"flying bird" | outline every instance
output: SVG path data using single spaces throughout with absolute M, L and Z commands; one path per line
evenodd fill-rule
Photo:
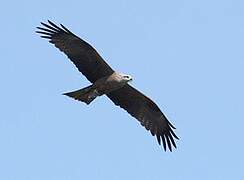
M 139 121 L 141 125 L 145 127 L 154 136 L 156 136 L 159 145 L 163 144 L 164 151 L 168 148 L 172 152 L 172 146 L 177 147 L 174 138 L 178 139 L 173 130 L 175 128 L 168 120 L 155 103 L 148 97 L 127 83 L 132 82 L 132 76 L 114 71 L 103 59 L 93 47 L 89 44 L 71 32 L 71 31 L 61 24 L 59 26 L 48 20 L 48 23 L 41 22 L 42 27 L 38 27 L 36 33 L 40 34 L 42 38 L 48 39 L 50 43 L 54 44 L 60 51 L 64 52 L 77 68 L 92 84 L 87 87 L 74 91 L 63 94 L 85 103 L 88 105 L 96 98 L 100 96 L 105 95 L 116 105 L 126 110 L 128 113 Z

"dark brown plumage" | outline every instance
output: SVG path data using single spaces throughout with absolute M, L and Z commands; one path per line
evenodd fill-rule
M 94 84 L 96 82 L 100 79 L 111 76 L 115 71 L 106 63 L 93 47 L 83 40 L 78 37 L 61 24 L 60 23 L 61 28 L 50 21 L 47 22 L 50 24 L 42 23 L 43 27 L 37 27 L 39 30 L 35 32 L 40 33 L 42 38 L 46 38 L 59 49 L 66 54 L 69 58 L 75 65 L 82 74 L 84 74 L 89 81 Z M 166 150 L 166 144 L 171 152 L 173 145 L 176 149 L 176 144 L 174 140 L 178 138 L 173 131 L 175 128 L 167 119 L 155 103 L 149 98 L 134 88 L 130 85 L 126 83 L 125 85 L 106 94 L 114 103 L 124 109 L 139 121 L 146 129 L 150 131 L 153 136 L 156 136 L 159 144 L 163 143 L 164 150 Z M 84 89 L 77 91 L 65 94 L 82 101 L 76 93 Z M 96 92 L 92 92 L 97 96 L 91 97 L 94 98 L 101 95 L 103 95 Z M 87 92 L 87 88 L 85 88 Z
M 45 27 L 36 27 L 42 31 L 35 31 L 38 33 L 42 34 L 41 38 L 46 38 L 51 40 L 49 42 L 55 45 L 60 51 L 64 52 L 75 65 L 81 73 L 85 75 L 89 81 L 93 83 L 97 80 L 103 77 L 110 75 L 114 72 L 110 66 L 106 63 L 93 47 L 75 35 L 62 25 L 60 26 L 64 29 L 62 29 L 50 21 L 48 21 L 49 25 L 44 23 L 40 23 Z

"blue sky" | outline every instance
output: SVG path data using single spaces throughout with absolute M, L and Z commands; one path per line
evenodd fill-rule
M 9 180 L 44 180 L 107 179 L 121 180 L 128 179 L 154 180 L 165 179 L 187 180 L 196 179 L 200 180 L 213 179 L 243 179 L 244 156 L 243 127 L 244 87 L 243 83 L 244 71 L 244 0 L 215 0 L 195 1 L 191 0 L 155 1 L 128 0 L 120 1 L 105 0 L 101 1 L 43 1 L 5 1 L 1 3 L 0 11 L 1 29 L 0 58 L 1 106 L 0 121 L 0 179 Z M 77 35 L 91 43 L 114 69 L 132 75 L 134 80 L 132 84 L 154 100 L 177 128 L 176 132 L 180 139 L 177 143 L 178 148 L 171 153 L 163 151 L 154 138 L 133 118 L 120 108 L 116 107 L 105 97 L 98 98 L 89 107 L 60 94 L 89 85 L 88 81 L 82 76 L 67 58 L 54 47 L 34 33 L 36 25 L 48 19 L 64 24 Z

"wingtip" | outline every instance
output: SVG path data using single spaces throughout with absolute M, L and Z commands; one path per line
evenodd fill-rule
M 166 152 L 167 150 L 167 148 L 163 146 L 164 151 Z
M 41 25 L 46 26 L 47 24 L 43 22 L 40 22 Z
M 161 139 L 162 139 L 164 151 L 166 152 L 166 142 L 164 136 L 162 136 Z
M 62 30 L 64 30 L 68 33 L 75 35 L 71 32 L 71 31 L 62 24 L 59 25 L 64 29 Z
M 160 136 L 161 135 L 156 135 L 157 140 L 159 145 L 161 145 Z
M 177 129 L 176 128 L 173 124 L 168 121 L 169 126 L 173 129 Z

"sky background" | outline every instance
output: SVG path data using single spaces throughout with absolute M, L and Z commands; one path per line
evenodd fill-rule
M 0 103 L 0 180 L 71 180 L 82 179 L 119 180 L 130 179 L 153 180 L 169 179 L 176 180 L 227 180 L 231 179 L 240 180 L 244 179 L 244 140 L 244 115 L 243 111 L 244 103 L 244 0 L 238 0 L 175 0 L 171 1 L 161 0 L 144 1 L 140 0 L 66 1 L 30 1 L 26 0 L 18 1 L 1 1 L 0 12 L 1 32 L 0 53 L 0 80 L 1 84 Z M 63 24 L 79 36 L 93 45 L 107 62 L 116 70 L 133 75 L 132 84 L 154 100 L 177 128 L 175 133 L 181 138 L 177 142 L 178 148 L 172 152 L 164 152 L 155 139 L 131 116 L 104 97 L 97 98 L 89 107 L 62 95 L 63 92 L 72 91 L 90 84 L 65 56 L 50 44 L 34 33 L 36 25 L 48 19 Z

